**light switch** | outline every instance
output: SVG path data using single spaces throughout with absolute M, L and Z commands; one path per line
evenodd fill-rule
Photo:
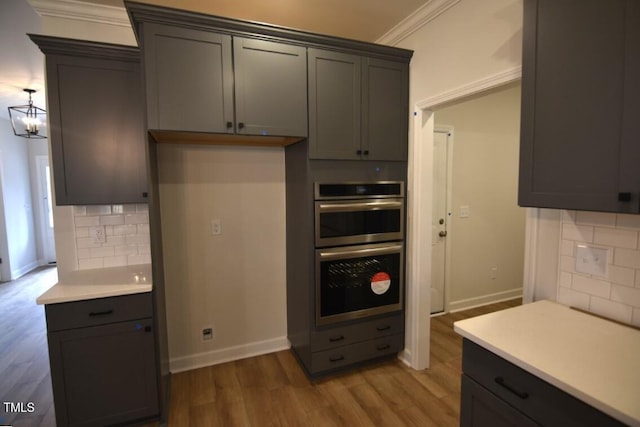
M 599 248 L 581 244 L 577 246 L 576 255 L 576 261 L 575 268 L 577 272 L 602 277 L 606 277 L 607 273 L 607 267 L 609 255 L 609 249 L 605 248 Z
M 219 219 L 212 219 L 211 222 L 211 234 L 214 235 L 220 235 L 222 232 L 221 220 Z
M 461 218 L 465 218 L 469 217 L 470 213 L 470 209 L 469 206 L 465 205 L 464 206 L 460 206 L 459 217 Z

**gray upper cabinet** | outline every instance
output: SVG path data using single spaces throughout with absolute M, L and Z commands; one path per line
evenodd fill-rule
M 210 32 L 147 23 L 144 27 L 144 53 L 147 100 L 148 129 L 221 133 L 234 133 L 233 73 L 231 36 Z
M 307 67 L 306 48 L 299 46 L 254 39 L 233 37 L 234 52 L 236 132 L 242 134 L 263 135 L 307 136 Z
M 407 160 L 408 105 L 408 63 L 398 62 L 317 49 L 309 49 L 309 132 L 310 158 L 318 159 Z
M 363 152 L 369 153 L 365 158 L 372 160 L 395 160 L 402 161 L 407 160 L 408 140 L 408 124 L 409 120 L 408 111 L 408 64 L 404 63 L 370 58 L 364 58 L 363 63 L 363 78 L 364 88 L 363 92 L 362 137 Z
M 303 47 L 212 32 L 155 24 L 144 24 L 144 47 L 148 108 L 148 124 L 150 129 L 255 135 L 307 136 L 306 64 L 306 49 Z
M 144 113 L 139 52 L 137 48 L 31 35 L 32 39 L 46 55 L 46 72 L 51 151 L 57 205 L 78 205 L 146 202 L 146 173 Z
M 636 0 L 525 0 L 524 9 L 522 104 L 519 205 L 526 206 L 632 213 L 640 213 L 640 100 L 640 2 Z
M 361 155 L 361 130 L 360 126 L 361 106 L 361 78 L 362 60 L 361 56 L 309 48 L 308 52 L 309 70 L 309 135 L 310 157 L 317 159 L 359 159 Z

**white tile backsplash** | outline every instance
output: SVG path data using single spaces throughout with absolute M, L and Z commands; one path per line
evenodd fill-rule
M 73 210 L 78 264 L 80 270 L 151 263 L 148 205 L 144 204 L 126 204 L 124 205 L 108 205 L 74 206 Z M 89 231 L 90 226 L 104 225 L 106 239 L 105 243 L 94 243 Z
M 640 324 L 640 215 L 633 215 L 575 211 L 563 211 L 561 216 L 562 226 L 560 245 L 558 287 L 557 297 L 559 302 L 587 310 L 600 315 L 627 323 Z M 607 262 L 607 277 L 599 277 L 576 272 L 575 267 L 575 247 L 578 243 L 611 250 Z

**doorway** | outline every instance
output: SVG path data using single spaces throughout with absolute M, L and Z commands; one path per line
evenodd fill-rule
M 431 262 L 432 267 L 431 274 L 431 314 L 444 313 L 446 301 L 446 288 L 448 259 L 447 252 L 447 241 L 451 212 L 450 204 L 451 198 L 451 178 L 453 146 L 453 128 L 438 127 L 434 132 L 433 141 L 433 155 L 432 234 L 431 245 L 432 243 Z
M 56 264 L 56 258 L 52 198 L 51 173 L 48 156 L 40 155 L 36 157 L 37 188 L 36 195 L 39 206 L 39 215 L 37 215 L 40 226 L 40 236 L 42 244 L 42 253 L 44 264 Z

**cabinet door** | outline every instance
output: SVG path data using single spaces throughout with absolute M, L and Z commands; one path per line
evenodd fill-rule
M 158 414 L 158 403 L 153 332 L 151 318 L 141 320 L 49 333 L 48 337 L 53 391 L 57 424 L 61 426 L 88 426 L 116 424 L 154 416 Z
M 365 154 L 363 158 L 370 160 L 407 160 L 408 134 L 408 64 L 369 58 L 364 60 L 363 67 L 363 127 L 362 149 Z
M 519 205 L 528 206 L 622 212 L 638 212 L 640 185 L 637 165 L 640 160 L 640 149 L 637 144 L 638 86 L 638 18 L 631 22 L 630 14 L 637 13 L 637 0 L 526 0 L 524 4 L 521 151 L 519 193 Z M 623 130 L 628 140 L 635 132 L 635 144 L 623 139 Z M 633 87 L 635 94 L 625 95 L 626 88 Z M 629 55 L 634 55 L 633 63 L 626 62 Z M 625 198 L 624 192 L 635 192 Z
M 470 378 L 462 374 L 461 397 L 460 427 L 529 427 L 538 426 L 538 424 L 490 392 Z
M 139 62 L 134 62 L 61 55 L 47 55 L 46 60 L 49 119 L 51 124 L 50 135 L 56 197 L 57 205 L 127 203 L 146 202 L 146 172 L 144 119 L 140 67 Z
M 361 58 L 358 56 L 310 48 L 308 52 L 309 70 L 309 134 L 310 159 L 359 159 L 361 151 L 360 143 L 361 139 Z
M 236 133 L 255 135 L 307 136 L 307 71 L 306 48 L 298 46 L 253 39 L 233 37 L 234 53 L 235 101 L 236 121 Z
M 144 54 L 147 97 L 148 129 L 225 133 L 233 133 L 233 76 L 231 42 L 231 36 L 203 31 L 144 23 Z

